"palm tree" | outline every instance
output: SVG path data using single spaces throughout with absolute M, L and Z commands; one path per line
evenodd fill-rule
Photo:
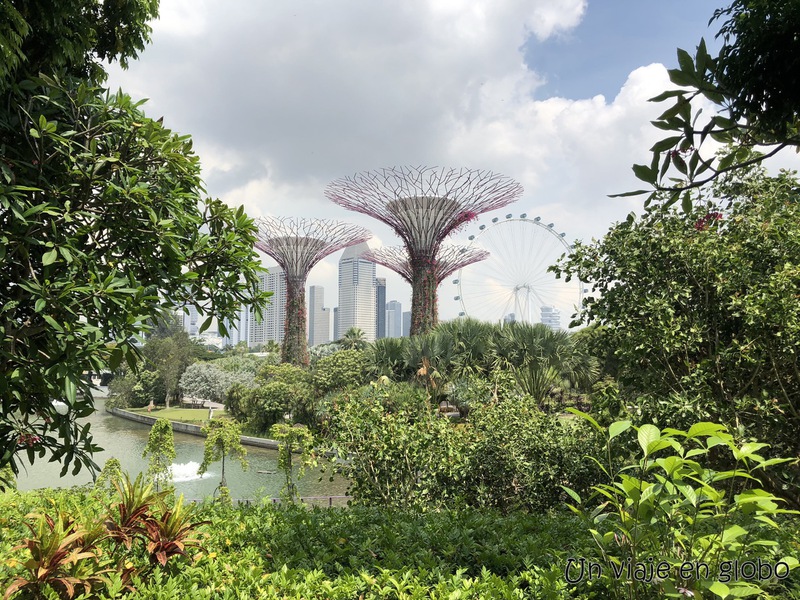
M 359 328 L 354 326 L 348 329 L 342 337 L 336 342 L 339 344 L 345 349 L 350 349 L 363 350 L 367 348 L 368 344 L 365 338 L 364 332 Z
M 386 376 L 395 381 L 409 378 L 404 360 L 405 347 L 409 339 L 406 337 L 399 338 L 382 338 L 377 340 L 371 344 L 367 352 L 367 358 L 368 366 L 372 375 L 376 377 Z
M 451 320 L 440 324 L 433 330 L 450 335 L 453 341 L 454 351 L 451 370 L 454 378 L 464 377 L 472 375 L 487 375 L 492 369 L 493 365 L 492 338 L 500 327 L 496 324 L 469 318 Z
M 582 349 L 570 333 L 563 331 L 556 331 L 542 324 L 512 323 L 502 328 L 495 341 L 495 355 L 497 366 L 510 369 L 514 374 L 519 386 L 540 405 L 555 387 L 588 388 L 598 376 L 597 362 Z

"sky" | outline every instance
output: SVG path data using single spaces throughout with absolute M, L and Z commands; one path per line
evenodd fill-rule
M 280 216 L 334 219 L 362 225 L 374 233 L 370 246 L 400 244 L 390 229 L 370 217 L 338 207 L 324 197 L 325 185 L 338 178 L 385 167 L 412 165 L 484 169 L 512 178 L 524 186 L 524 195 L 509 207 L 487 214 L 452 238 L 453 243 L 469 243 L 470 234 L 481 240 L 481 223 L 507 243 L 516 260 L 483 264 L 483 271 L 534 268 L 524 244 L 556 245 L 558 236 L 533 223 L 506 233 L 502 223 L 507 214 L 540 216 L 567 243 L 601 237 L 613 223 L 641 207 L 641 198 L 616 199 L 607 195 L 641 188 L 631 171 L 631 164 L 649 161 L 648 150 L 661 134 L 650 123 L 664 108 L 647 100 L 670 87 L 666 69 L 675 67 L 677 47 L 693 51 L 702 36 L 710 42 L 715 31 L 707 22 L 720 3 L 703 0 L 407 0 L 399 3 L 386 0 L 161 0 L 161 16 L 153 25 L 152 43 L 126 71 L 112 65 L 108 86 L 148 100 L 144 111 L 177 132 L 191 135 L 201 160 L 207 193 L 235 206 L 243 205 L 250 216 Z M 338 252 L 314 267 L 307 284 L 325 286 L 325 306 L 337 305 Z M 440 319 L 454 318 L 464 309 L 451 278 L 440 287 Z M 410 310 L 410 287 L 391 271 L 379 266 L 377 276 L 387 278 L 387 300 L 398 300 Z M 275 262 L 264 255 L 265 266 Z

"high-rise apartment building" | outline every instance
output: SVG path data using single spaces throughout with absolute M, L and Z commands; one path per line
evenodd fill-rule
M 376 340 L 376 312 L 375 283 L 376 263 L 365 259 L 361 255 L 369 248 L 365 242 L 346 248 L 339 261 L 339 292 L 338 315 L 338 330 L 341 337 L 351 328 L 356 327 L 363 331 L 364 339 L 370 342 Z
M 394 300 L 387 303 L 386 308 L 386 319 L 387 333 L 386 337 L 392 338 L 401 337 L 403 336 L 403 317 L 402 306 L 400 302 Z
M 180 321 L 183 328 L 187 333 L 190 338 L 195 338 L 199 336 L 199 329 L 203 320 L 196 307 L 188 304 L 185 309 L 188 313 L 181 309 L 175 313 Z
M 272 340 L 282 344 L 285 329 L 286 309 L 286 278 L 282 268 L 276 265 L 268 267 L 268 272 L 259 275 L 259 286 L 262 291 L 269 291 L 273 292 L 268 305 L 262 310 L 263 316 L 261 322 L 257 321 L 254 312 L 250 310 L 249 318 L 248 345 L 251 347 Z
M 250 312 L 249 307 L 242 307 L 236 319 L 226 322 L 226 327 L 228 331 L 228 335 L 224 337 L 222 343 L 223 347 L 230 346 L 235 346 L 241 342 L 247 342 L 249 334 Z
M 541 322 L 557 332 L 561 327 L 560 320 L 560 310 L 551 306 L 541 306 Z
M 314 346 L 319 344 L 328 343 L 330 340 L 330 308 L 324 308 L 324 288 L 321 286 L 310 286 L 308 294 L 308 342 L 309 346 Z
M 387 337 L 386 308 L 386 278 L 375 278 L 375 285 L 376 309 L 376 339 Z
M 333 341 L 338 341 L 341 337 L 341 332 L 339 328 L 339 314 L 338 307 L 333 307 Z

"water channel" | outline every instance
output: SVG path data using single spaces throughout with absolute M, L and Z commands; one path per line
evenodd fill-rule
M 106 412 L 103 398 L 95 398 L 96 411 L 84 420 L 90 424 L 95 443 L 105 450 L 94 455 L 94 460 L 101 468 L 109 458 L 115 457 L 132 477 L 147 469 L 147 460 L 141 457 L 149 436 L 150 426 L 117 417 Z M 283 475 L 277 470 L 277 451 L 247 446 L 248 471 L 243 471 L 239 462 L 226 460 L 226 478 L 232 497 L 238 499 L 254 499 L 279 496 L 283 483 Z M 173 477 L 176 490 L 188 499 L 201 499 L 213 494 L 220 481 L 221 463 L 213 463 L 208 472 L 201 477 L 196 472 L 202 461 L 204 438 L 175 432 L 176 459 L 173 464 Z M 47 463 L 47 456 L 30 465 L 23 455 L 24 466 L 18 478 L 18 487 L 20 491 L 49 487 L 68 487 L 92 482 L 92 475 L 84 469 L 73 477 L 70 472 L 62 478 L 59 477 L 61 466 L 55 463 Z M 309 469 L 296 485 L 301 496 L 339 496 L 345 494 L 347 483 L 342 477 L 330 482 L 328 476 Z

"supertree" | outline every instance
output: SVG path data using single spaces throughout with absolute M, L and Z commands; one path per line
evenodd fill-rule
M 339 206 L 372 216 L 391 227 L 401 239 L 408 256 L 408 267 L 412 289 L 412 308 L 411 335 L 425 333 L 437 323 L 437 255 L 442 242 L 455 231 L 482 213 L 508 205 L 522 195 L 522 185 L 509 178 L 484 170 L 454 169 L 427 167 L 402 167 L 363 172 L 336 180 L 328 185 L 325 192 L 326 196 Z
M 490 255 L 487 251 L 468 246 L 442 245 L 436 257 L 434 268 L 434 276 L 438 285 L 448 276 L 465 266 L 485 259 Z M 408 255 L 404 247 L 392 246 L 367 250 L 363 255 L 364 258 L 393 270 L 411 284 L 413 277 Z
M 281 355 L 281 361 L 299 365 L 307 365 L 309 361 L 306 338 L 305 284 L 309 270 L 322 259 L 337 250 L 371 239 L 372 233 L 359 226 L 330 220 L 267 217 L 259 219 L 256 247 L 276 260 L 286 275 L 286 310 L 285 329 Z

